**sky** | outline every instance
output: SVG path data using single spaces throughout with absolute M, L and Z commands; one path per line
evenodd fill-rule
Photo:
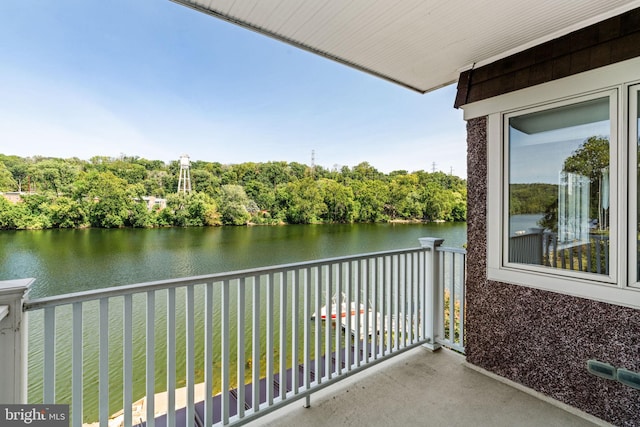
M 0 154 L 23 156 L 76 157 L 87 160 L 94 156 L 137 156 L 152 160 L 172 161 L 187 153 L 191 159 L 229 164 L 248 162 L 284 161 L 311 164 L 313 151 L 315 164 L 331 169 L 367 162 L 385 174 L 395 170 L 438 170 L 466 177 L 466 132 L 461 110 L 454 110 L 455 86 L 449 86 L 424 95 L 165 0 L 124 0 L 102 1 L 68 0 L 1 0 L 0 11 Z

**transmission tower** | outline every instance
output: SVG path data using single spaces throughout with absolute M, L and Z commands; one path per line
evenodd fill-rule
M 190 159 L 188 155 L 185 154 L 180 157 L 180 172 L 177 192 L 186 194 L 191 192 L 190 167 Z

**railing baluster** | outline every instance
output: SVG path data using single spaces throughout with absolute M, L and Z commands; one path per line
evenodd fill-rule
M 434 252 L 438 257 L 438 272 L 439 270 L 438 280 L 436 283 L 437 291 L 438 295 L 437 295 L 439 306 L 438 310 L 442 310 L 444 313 L 444 291 L 446 286 L 445 277 L 445 253 L 439 251 L 437 247 Z M 444 317 L 443 315 L 438 317 L 438 322 L 437 332 L 436 336 L 440 338 L 441 340 L 445 339 Z
M 315 271 L 315 346 L 314 351 L 315 358 L 314 362 L 315 372 L 315 380 L 318 384 L 322 384 L 322 374 L 323 366 L 321 365 L 322 349 L 322 327 L 321 329 L 322 322 L 320 317 L 321 315 L 322 291 L 322 267 L 317 267 L 312 271 Z
M 415 324 L 414 313 L 415 313 L 414 306 L 415 301 L 414 290 L 414 274 L 413 270 L 414 266 L 413 261 L 412 254 L 406 254 L 406 270 L 407 304 L 407 336 L 406 345 L 409 346 L 414 342 L 414 328 Z
M 363 299 L 362 303 L 364 308 L 363 322 L 362 329 L 363 330 L 362 337 L 363 349 L 364 355 L 363 355 L 365 364 L 369 362 L 369 354 L 370 350 L 369 345 L 370 330 L 369 319 L 370 315 L 375 316 L 375 312 L 371 313 L 371 308 L 369 302 L 369 259 L 360 261 L 364 266 L 361 274 L 363 286 Z M 358 362 L 357 365 L 361 367 L 360 361 L 361 357 L 357 357 Z M 360 338 L 357 337 L 357 342 L 360 342 Z
M 304 307 L 303 311 L 304 321 L 304 344 L 303 348 L 304 370 L 304 390 L 306 391 L 311 388 L 311 384 L 310 379 L 311 375 L 310 371 L 311 367 L 311 327 L 310 323 L 311 313 L 311 282 L 310 284 L 311 271 L 310 267 L 300 271 L 299 281 L 302 281 L 304 285 Z M 310 394 L 306 395 L 305 407 L 310 407 Z
M 580 271 L 584 271 L 583 268 L 583 258 L 584 244 L 582 244 L 578 246 L 578 257 L 577 255 L 578 263 L 578 270 Z
M 346 370 L 350 372 L 352 363 L 352 351 L 350 343 L 350 337 L 353 330 L 358 331 L 358 322 L 357 318 L 352 318 L 353 309 L 352 308 L 354 297 L 352 294 L 352 283 L 350 269 L 350 263 L 347 261 L 340 277 L 344 280 L 346 305 L 344 308 L 345 312 L 343 313 L 344 317 L 338 318 L 340 322 L 340 326 L 336 321 L 336 327 L 344 327 L 344 343 L 340 346 L 344 348 L 344 359 Z M 357 276 L 357 269 L 354 267 L 352 275 Z M 357 306 L 358 299 L 356 295 L 355 304 L 356 310 L 358 310 Z M 357 278 L 354 278 L 354 281 L 357 287 Z M 356 287 L 355 294 L 357 295 L 358 290 Z M 351 325 L 355 322 L 355 326 Z
M 604 274 L 609 274 L 610 269 L 609 268 L 609 239 L 604 240 L 602 236 L 600 236 L 600 241 L 603 242 L 604 260 L 605 265 L 605 269 Z
M 56 350 L 56 331 L 55 315 L 56 307 L 48 307 L 44 309 L 44 345 L 43 368 L 43 403 L 47 404 L 51 404 L 55 403 L 55 372 Z M 102 328 L 101 335 L 102 337 Z
M 252 332 L 252 401 L 254 413 L 260 411 L 260 389 L 259 385 L 260 379 L 261 362 L 260 341 L 261 332 L 260 323 L 261 306 L 260 299 L 260 285 L 261 283 L 260 276 L 254 276 L 253 281 L 253 308 L 252 319 L 253 323 Z
M 174 287 L 167 289 L 167 425 L 172 427 L 176 426 L 175 409 L 176 371 L 176 293 Z
M 449 258 L 449 274 L 450 278 L 449 283 L 450 289 L 449 296 L 450 294 L 449 307 L 449 338 L 452 343 L 455 343 L 455 313 L 456 315 L 455 304 L 457 295 L 455 287 L 455 257 L 453 253 L 450 253 L 448 257 Z M 443 259 L 447 258 L 446 254 L 443 254 Z
M 422 340 L 423 336 L 421 334 L 421 325 L 422 321 L 421 312 L 422 314 L 421 305 L 421 277 L 421 257 L 419 253 L 414 253 L 414 282 L 415 294 L 414 313 L 416 321 L 414 329 L 415 341 Z
M 246 282 L 244 277 L 239 279 L 237 294 L 238 301 L 237 302 L 237 379 L 236 383 L 237 391 L 237 413 L 240 418 L 244 418 L 245 410 L 245 335 L 246 331 L 245 324 L 245 290 Z
M 225 425 L 229 423 L 229 411 L 230 363 L 229 357 L 230 349 L 230 330 L 229 319 L 230 315 L 229 310 L 229 280 L 224 280 L 222 284 L 221 297 L 221 384 L 221 408 L 222 424 Z
M 460 294 L 459 301 L 460 299 L 459 314 L 460 321 L 459 324 L 459 345 L 464 349 L 464 335 L 465 313 L 465 302 L 466 294 L 465 296 L 466 284 L 466 260 L 464 254 L 460 254 L 461 261 L 460 272 L 460 277 L 459 281 L 460 285 Z
M 204 341 L 204 381 L 204 422 L 207 427 L 213 425 L 213 400 L 212 396 L 213 390 L 213 291 L 213 283 L 210 282 L 205 284 L 205 294 Z
M 325 349 L 324 353 L 325 359 L 325 378 L 329 381 L 332 377 L 332 363 L 331 359 L 332 333 L 333 311 L 332 296 L 333 270 L 333 264 L 327 267 L 326 277 L 325 314 Z M 336 296 L 337 300 L 336 309 L 339 304 L 340 297 Z
M 186 338 L 185 342 L 186 346 L 186 390 L 187 394 L 186 409 L 186 422 L 189 427 L 193 426 L 195 421 L 195 398 L 194 394 L 195 380 L 195 335 L 194 331 L 195 327 L 194 312 L 195 307 L 194 298 L 194 285 L 186 286 L 186 299 L 185 303 L 186 307 Z
M 419 283 L 420 305 L 419 312 L 420 310 L 420 338 L 423 339 L 427 336 L 426 331 L 426 318 L 427 314 L 426 295 L 426 259 L 427 253 L 424 251 L 419 253 Z
M 73 303 L 72 310 L 72 409 L 73 427 L 81 427 L 83 422 L 83 340 L 82 331 L 83 327 L 82 310 L 83 306 L 82 302 Z
M 109 298 L 101 298 L 99 313 L 100 318 L 99 322 L 100 326 L 99 337 L 99 395 L 100 402 L 99 413 L 99 419 L 100 425 L 107 425 L 109 416 L 109 328 Z
M 301 270 L 296 271 L 293 269 L 291 278 L 292 282 L 292 304 L 291 309 L 292 313 L 291 318 L 291 326 L 292 330 L 291 335 L 292 340 L 291 344 L 292 348 L 291 355 L 292 383 L 292 390 L 294 395 L 298 394 L 300 375 L 298 367 L 299 361 L 299 319 L 300 315 L 299 310 L 300 297 L 299 292 L 299 277 L 296 277 L 296 273 L 301 274 Z
M 395 322 L 394 333 L 394 343 L 393 350 L 399 350 L 400 334 L 400 327 L 402 322 L 400 316 L 400 259 L 400 255 L 395 255 L 393 258 L 393 262 L 392 266 L 393 270 L 393 282 L 392 286 L 393 298 L 393 310 Z
M 384 306 L 387 313 L 386 324 L 386 347 L 384 353 L 385 355 L 390 353 L 393 349 L 393 327 L 394 323 L 393 318 L 393 311 L 392 307 L 393 303 L 393 296 L 391 292 L 393 288 L 393 284 L 391 283 L 393 262 L 393 256 L 385 256 L 384 267 L 385 270 L 384 275 L 384 281 L 385 285 L 384 287 L 385 297 Z
M 155 427 L 155 337 L 155 291 L 147 291 L 146 343 L 146 407 L 146 427 Z
M 370 343 L 370 348 L 371 356 L 374 360 L 378 358 L 378 347 L 379 321 L 378 295 L 379 291 L 378 282 L 378 277 L 379 270 L 378 268 L 379 258 L 375 256 L 372 260 L 370 281 L 371 279 L 371 285 L 372 319 Z
M 363 313 L 364 303 L 365 299 L 363 293 L 365 292 L 364 283 L 366 276 L 363 265 L 362 260 L 354 260 L 352 263 L 354 271 L 357 273 L 353 275 L 353 280 L 355 288 L 355 311 L 355 326 L 352 330 L 356 333 L 348 336 L 350 343 L 353 343 L 354 353 L 352 364 L 356 367 L 360 367 L 362 360 L 362 355 L 364 348 L 364 338 L 365 334 L 364 323 L 364 317 L 366 316 L 366 312 Z
M 336 282 L 336 293 L 338 300 L 336 303 L 335 344 L 335 373 L 339 376 L 342 372 L 342 343 L 341 345 L 342 337 L 340 323 L 343 315 L 342 298 L 342 280 L 341 280 L 343 268 L 342 267 L 342 262 L 335 264 L 336 268 L 335 274 L 331 276 L 334 277 Z
M 266 319 L 267 325 L 266 344 L 267 374 L 267 384 L 266 388 L 267 396 L 267 406 L 273 406 L 274 390 L 274 352 L 275 348 L 274 343 L 274 288 L 274 274 L 270 273 L 267 277 L 267 308 Z
M 133 322 L 132 307 L 132 295 L 128 294 L 124 296 L 123 315 L 123 395 L 124 423 L 125 427 L 130 427 L 132 424 L 132 413 L 133 397 L 132 393 L 133 385 L 133 347 L 132 326 Z
M 404 254 L 400 256 L 401 260 L 400 264 L 401 301 L 402 321 L 402 334 L 401 347 L 404 348 L 408 345 L 408 336 L 410 333 L 410 326 L 408 323 L 410 320 L 408 306 L 408 283 L 409 279 L 408 262 L 408 256 Z
M 283 401 L 286 397 L 287 391 L 287 309 L 287 297 L 288 275 L 286 272 L 280 272 L 280 340 L 279 369 L 280 391 L 280 397 Z
M 416 341 L 416 329 L 417 325 L 416 316 L 416 296 L 415 292 L 416 290 L 415 281 L 416 277 L 415 270 L 415 263 L 414 254 L 407 254 L 408 264 L 408 273 L 409 303 L 408 307 L 409 311 L 409 343 L 412 344 Z

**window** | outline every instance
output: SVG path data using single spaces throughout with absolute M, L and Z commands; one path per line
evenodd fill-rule
M 639 58 L 479 102 L 465 108 L 465 118 L 488 116 L 487 257 L 488 279 L 532 287 L 633 307 L 640 307 L 640 87 L 638 72 L 640 62 Z
M 508 164 L 508 227 L 506 243 L 507 263 L 542 266 L 551 269 L 561 269 L 605 276 L 609 274 L 610 246 L 610 152 L 611 126 L 610 109 L 613 96 L 608 95 L 543 110 L 506 116 Z

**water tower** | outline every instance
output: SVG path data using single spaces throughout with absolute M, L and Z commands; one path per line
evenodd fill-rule
M 190 168 L 190 159 L 188 155 L 185 154 L 180 157 L 180 172 L 177 193 L 191 193 Z

